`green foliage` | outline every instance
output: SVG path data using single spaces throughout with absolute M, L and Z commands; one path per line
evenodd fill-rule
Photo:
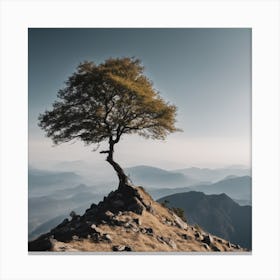
M 143 67 L 139 59 L 129 58 L 111 58 L 98 65 L 93 62 L 84 62 L 79 65 L 76 72 L 71 75 L 66 82 L 66 87 L 58 91 L 58 100 L 54 102 L 52 109 L 45 112 L 39 116 L 39 126 L 46 131 L 46 136 L 51 138 L 55 144 L 66 142 L 76 139 L 80 140 L 87 144 L 98 144 L 107 139 L 112 145 L 119 142 L 122 135 L 136 133 L 146 138 L 159 139 L 164 139 L 168 134 L 179 130 L 175 126 L 176 107 L 163 100 L 160 96 L 158 91 L 154 89 L 152 83 L 143 73 Z
M 179 217 L 184 221 L 186 222 L 186 219 L 184 214 L 184 210 L 182 208 L 178 208 L 174 207 L 170 209 Z
M 186 219 L 184 214 L 184 210 L 181 208 L 172 207 L 168 207 L 168 204 L 171 203 L 167 200 L 163 200 L 165 201 L 161 202 L 161 205 L 164 207 L 168 208 L 174 212 L 174 213 L 184 221 L 186 222 Z
M 168 208 L 167 204 L 170 202 L 168 200 L 164 200 L 161 204 L 162 206 Z

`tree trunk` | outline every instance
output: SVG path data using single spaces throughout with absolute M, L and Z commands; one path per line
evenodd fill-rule
M 114 145 L 113 141 L 110 141 L 109 146 L 108 157 L 107 155 L 106 161 L 108 161 L 112 166 L 116 172 L 118 176 L 119 180 L 119 186 L 124 185 L 130 185 L 129 181 L 128 183 L 128 178 L 119 164 L 113 160 Z
M 112 165 L 118 176 L 119 180 L 119 185 L 125 185 L 129 184 L 128 182 L 128 178 L 125 174 L 123 170 L 118 163 L 116 163 L 113 159 L 108 156 L 106 160 Z

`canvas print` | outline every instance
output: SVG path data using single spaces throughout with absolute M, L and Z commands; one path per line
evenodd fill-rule
M 226 254 L 231 253 L 244 254 L 252 251 L 252 207 L 251 152 L 251 29 L 245 28 L 30 28 L 28 32 L 28 98 L 29 126 L 28 193 L 28 252 L 82 252 L 122 254 L 127 253 L 213 253 Z

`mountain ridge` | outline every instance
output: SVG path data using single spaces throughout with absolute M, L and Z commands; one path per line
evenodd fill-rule
M 97 204 L 93 204 L 87 209 L 83 215 L 78 215 L 71 213 L 72 220 L 67 219 L 51 230 L 28 244 L 29 251 L 54 251 L 59 252 L 70 251 L 113 252 L 111 251 L 122 252 L 132 251 L 137 252 L 234 252 L 246 252 L 247 250 L 242 248 L 237 244 L 233 244 L 219 237 L 213 235 L 189 225 L 182 220 L 171 210 L 154 201 L 148 193 L 141 187 L 129 186 L 125 186 L 121 186 L 116 190 L 111 192 L 101 201 Z
M 209 185 L 200 185 L 193 187 L 193 190 L 205 192 L 203 193 L 207 194 L 217 194 L 224 193 L 226 194 L 232 198 L 237 199 L 246 199 L 250 200 L 251 198 L 251 192 L 252 178 L 248 175 L 244 176 L 225 179 L 224 179 Z
M 154 199 L 159 199 L 165 196 L 178 193 L 182 193 L 190 191 L 200 191 L 206 194 L 217 194 L 224 193 L 231 197 L 234 201 L 239 201 L 246 205 L 251 205 L 251 177 L 249 176 L 237 177 L 233 176 L 235 177 L 225 178 L 220 181 L 216 182 L 212 184 L 194 185 L 188 187 L 178 188 L 161 188 L 155 189 L 151 188 L 147 189 Z
M 237 165 L 233 166 L 232 166 L 221 168 L 204 168 L 194 167 L 179 169 L 174 170 L 174 171 L 179 172 L 187 176 L 189 176 L 195 180 L 201 181 L 205 181 L 216 182 L 221 180 L 228 176 L 232 176 L 232 175 L 240 177 L 248 175 L 250 176 L 252 171 L 248 168 L 244 166 L 244 167 Z
M 217 235 L 234 243 L 237 243 L 244 247 L 251 249 L 252 243 L 251 237 L 252 229 L 251 206 L 241 206 L 224 193 L 207 195 L 202 192 L 191 191 L 189 192 L 169 195 L 157 200 L 160 202 L 168 201 L 168 205 L 172 207 L 177 207 L 183 209 L 185 214 L 190 224 L 199 224 L 199 226 L 211 233 Z

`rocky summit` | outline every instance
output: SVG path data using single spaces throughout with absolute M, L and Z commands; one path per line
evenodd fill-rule
M 93 204 L 81 216 L 71 212 L 71 219 L 66 219 L 61 223 L 47 233 L 28 243 L 28 251 L 83 252 L 234 252 L 232 251 L 242 252 L 247 251 L 238 245 L 212 235 L 202 230 L 199 226 L 193 226 L 189 225 L 179 217 L 170 209 L 159 203 L 155 202 L 147 192 L 141 187 L 122 185 L 116 190 L 112 192 L 97 205 Z

